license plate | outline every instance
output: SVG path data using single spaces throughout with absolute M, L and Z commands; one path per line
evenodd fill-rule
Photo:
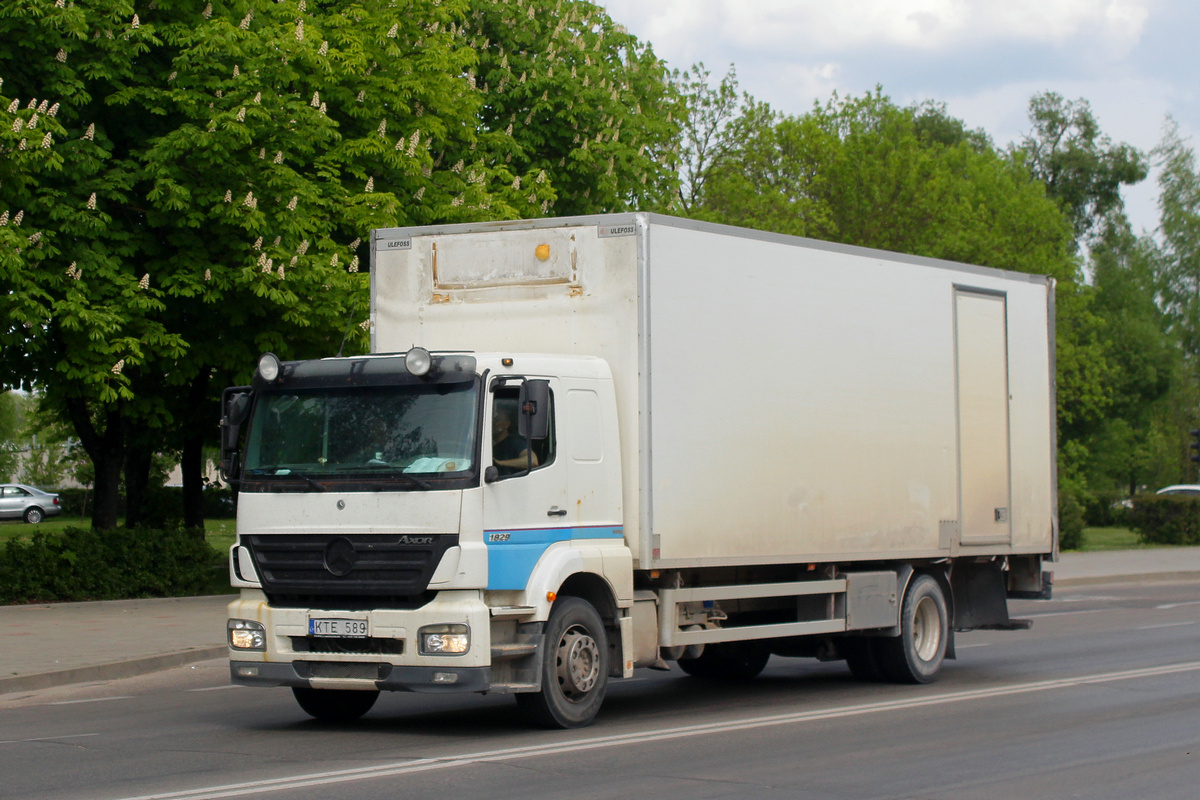
M 342 619 L 309 619 L 309 635 L 316 637 L 359 638 L 368 638 L 368 624 L 367 620 Z

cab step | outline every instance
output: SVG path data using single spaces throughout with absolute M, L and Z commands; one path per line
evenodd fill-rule
M 512 683 L 502 684 L 492 683 L 488 690 L 489 693 L 502 694 L 509 694 L 539 691 L 541 687 L 537 684 L 527 683 Z
M 537 609 L 531 606 L 498 606 L 490 609 L 491 616 L 494 618 L 519 618 L 532 616 L 536 613 Z
M 493 660 L 521 657 L 535 654 L 538 650 L 538 641 L 531 641 L 529 642 L 517 642 L 497 644 L 492 645 L 491 650 L 491 656 Z

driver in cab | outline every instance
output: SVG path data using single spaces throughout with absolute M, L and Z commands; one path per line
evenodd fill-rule
M 539 466 L 537 454 L 530 451 L 528 441 L 516 434 L 516 400 L 508 402 L 497 402 L 494 408 L 492 426 L 493 463 L 500 470 L 501 474 L 510 474 L 530 468 Z

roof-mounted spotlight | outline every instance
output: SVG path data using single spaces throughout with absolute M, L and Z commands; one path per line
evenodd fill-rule
M 420 347 L 413 347 L 406 353 L 404 361 L 406 368 L 411 375 L 418 377 L 423 377 L 428 374 L 432 366 L 432 357 L 428 350 Z
M 280 360 L 274 353 L 268 352 L 260 356 L 257 365 L 257 373 L 263 380 L 269 383 L 275 381 L 279 376 L 281 372 L 281 364 Z

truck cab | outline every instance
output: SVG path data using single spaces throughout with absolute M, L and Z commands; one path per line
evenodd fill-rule
M 251 385 L 227 392 L 223 465 L 238 487 L 238 539 L 231 551 L 231 581 L 242 593 L 229 607 L 231 674 L 235 683 L 294 687 L 303 707 L 332 717 L 384 690 L 531 692 L 541 689 L 539 650 L 555 599 L 564 586 L 589 600 L 610 636 L 594 631 L 580 653 L 586 680 L 601 684 L 598 668 L 624 673 L 619 651 L 621 609 L 632 606 L 632 555 L 623 538 L 620 463 L 611 373 L 603 360 L 588 357 L 434 353 L 415 348 L 406 353 L 288 362 L 265 355 Z

